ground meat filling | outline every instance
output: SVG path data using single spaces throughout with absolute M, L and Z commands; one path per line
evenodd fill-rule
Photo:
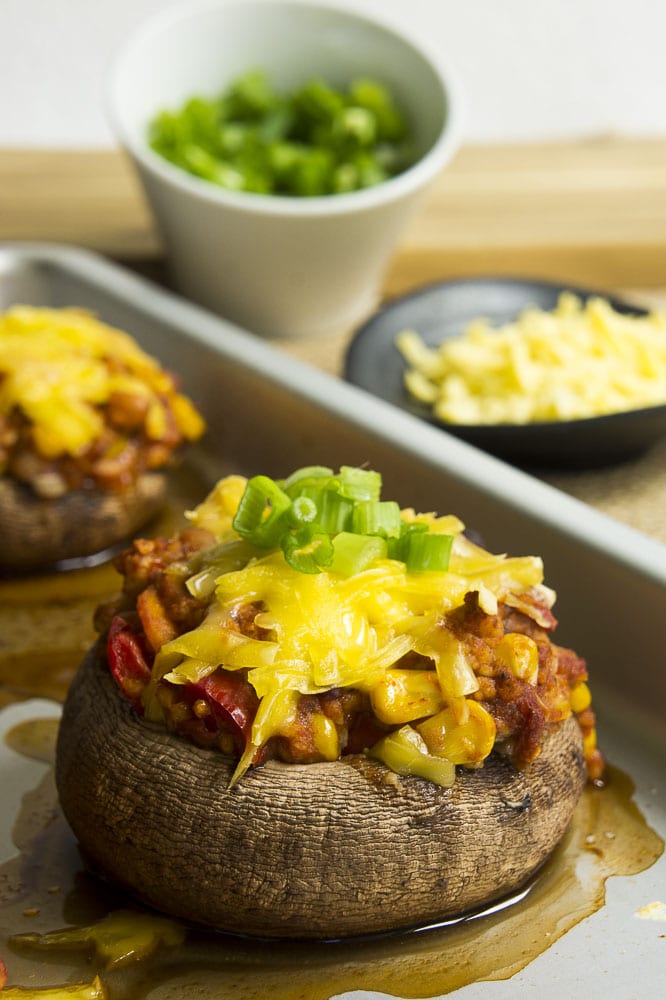
M 498 615 L 487 615 L 479 606 L 477 593 L 466 594 L 464 605 L 449 614 L 444 623 L 464 643 L 480 682 L 479 690 L 473 695 L 493 717 L 497 728 L 497 743 L 507 751 L 516 766 L 523 767 L 537 756 L 547 727 L 566 718 L 570 711 L 570 689 L 588 677 L 585 661 L 572 651 L 555 645 L 545 630 L 526 614 L 500 603 Z M 538 672 L 535 684 L 513 674 L 497 655 L 497 648 L 507 633 L 525 635 L 535 642 L 538 652 Z M 550 629 L 558 623 L 549 611 Z
M 155 653 L 164 642 L 159 642 L 159 634 L 169 634 L 173 637 L 196 627 L 204 617 L 209 603 L 191 596 L 185 585 L 188 562 L 197 552 L 205 550 L 214 542 L 213 536 L 203 529 L 191 527 L 174 537 L 151 540 L 139 539 L 115 558 L 114 566 L 123 577 L 123 590 L 115 600 L 99 607 L 95 617 L 95 627 L 100 634 L 107 635 L 113 617 L 119 616 L 132 623 L 138 630 L 147 632 L 138 614 L 140 599 L 145 606 L 152 605 L 154 623 L 152 649 Z M 166 572 L 178 568 L 182 567 L 182 572 Z
M 462 606 L 442 617 L 441 626 L 462 642 L 480 684 L 473 696 L 492 717 L 496 726 L 496 745 L 520 769 L 536 758 L 548 728 L 572 713 L 571 691 L 587 679 L 586 663 L 571 650 L 555 645 L 548 634 L 558 623 L 539 594 L 521 595 L 520 609 L 500 603 L 497 614 L 487 614 L 479 605 L 478 593 L 469 592 Z M 137 541 L 115 561 L 124 578 L 123 592 L 117 600 L 99 610 L 95 624 L 102 635 L 126 627 L 139 638 L 150 666 L 155 654 L 164 643 L 196 627 L 203 620 L 211 599 L 194 598 L 184 585 L 199 552 L 213 544 L 210 533 L 192 527 L 175 538 Z M 364 751 L 389 731 L 373 714 L 367 694 L 353 689 L 334 689 L 319 695 L 301 695 L 295 717 L 287 732 L 269 740 L 255 759 L 255 764 L 272 757 L 291 763 L 310 763 Z M 184 686 L 158 685 L 158 697 L 168 728 L 202 746 L 216 747 L 226 753 L 241 754 L 248 744 L 259 701 L 244 671 L 228 671 L 221 667 L 199 684 Z M 501 646 L 506 637 L 526 636 L 537 646 L 538 668 L 533 676 L 523 678 L 508 666 Z M 269 638 L 270 632 L 256 623 L 257 616 L 264 610 L 260 604 L 245 604 L 234 610 L 233 621 L 240 633 L 255 639 Z M 595 730 L 595 715 L 587 705 L 577 713 L 584 737 Z M 400 668 L 424 668 L 424 658 L 410 652 L 399 661 Z M 595 778 L 595 753 L 587 759 Z

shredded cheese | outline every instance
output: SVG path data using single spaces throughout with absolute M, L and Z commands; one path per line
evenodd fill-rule
M 103 407 L 116 392 L 149 400 L 149 407 L 145 427 L 149 439 L 159 441 L 164 437 L 169 422 L 164 400 L 169 400 L 173 417 L 182 435 L 192 441 L 203 431 L 203 421 L 190 401 L 176 391 L 172 377 L 160 367 L 159 363 L 143 351 L 129 334 L 104 324 L 91 313 L 75 308 L 58 309 L 15 306 L 0 316 L 0 418 L 18 408 L 32 425 L 33 440 L 39 453 L 49 459 L 63 454 L 80 455 L 104 430 Z
M 592 298 L 584 305 L 572 293 L 564 293 L 553 312 L 529 308 L 513 322 L 496 329 L 480 318 L 472 322 L 461 336 L 445 340 L 437 347 L 430 350 L 415 331 L 402 331 L 395 341 L 409 367 L 405 374 L 405 385 L 412 396 L 432 408 L 433 415 L 443 422 L 467 425 L 520 424 L 586 418 L 666 403 L 666 315 L 655 312 L 646 317 L 618 314 L 604 298 Z

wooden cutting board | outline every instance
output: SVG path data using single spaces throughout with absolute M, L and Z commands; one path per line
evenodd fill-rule
M 666 287 L 666 140 L 633 140 L 610 137 L 587 141 L 538 145 L 465 146 L 435 182 L 395 256 L 385 282 L 388 296 L 439 278 L 488 273 L 546 277 L 607 288 L 628 287 Z M 0 240 L 43 240 L 70 243 L 100 251 L 114 258 L 138 264 L 160 259 L 162 249 L 134 174 L 125 156 L 118 151 L 63 151 L 33 150 L 0 150 Z

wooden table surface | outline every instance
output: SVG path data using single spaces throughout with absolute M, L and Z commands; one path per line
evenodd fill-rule
M 626 294 L 638 304 L 666 307 L 666 140 L 634 140 L 606 137 L 583 142 L 542 145 L 464 146 L 449 167 L 438 178 L 392 260 L 385 282 L 386 299 L 435 280 L 472 275 L 507 275 L 548 278 Z M 32 150 L 0 150 L 0 242 L 31 240 L 71 244 L 94 250 L 163 280 L 163 251 L 129 161 L 119 151 Z M 549 482 L 666 543 L 666 439 L 635 461 L 612 469 L 544 476 Z M 338 375 L 350 332 L 342 332 L 337 339 L 279 343 L 290 353 Z
M 625 140 L 607 137 L 583 142 L 539 145 L 464 146 L 433 186 L 427 200 L 397 252 L 386 280 L 386 294 L 393 295 L 433 279 L 479 273 L 542 276 L 609 287 L 666 288 L 666 140 Z M 162 248 L 126 157 L 114 151 L 0 150 L 0 240 L 53 240 L 92 248 L 115 258 L 137 262 L 159 258 Z

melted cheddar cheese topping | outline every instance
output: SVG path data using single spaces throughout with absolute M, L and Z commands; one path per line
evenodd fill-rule
M 428 776 L 444 785 L 441 768 L 448 767 L 452 782 L 455 763 L 475 764 L 492 750 L 495 732 L 494 722 L 482 706 L 469 698 L 480 686 L 463 643 L 441 625 L 444 614 L 462 605 L 466 594 L 475 591 L 482 611 L 496 615 L 499 601 L 542 586 L 542 560 L 532 556 L 514 558 L 492 554 L 468 540 L 458 517 L 401 511 L 404 521 L 423 520 L 431 531 L 455 536 L 447 572 L 409 572 L 403 561 L 380 557 L 362 571 L 346 577 L 326 570 L 312 575 L 289 567 L 281 550 L 249 553 L 231 525 L 246 480 L 236 476 L 221 481 L 203 504 L 188 515 L 194 524 L 213 532 L 218 540 L 202 570 L 189 580 L 192 587 L 208 586 L 215 596 L 201 625 L 163 645 L 156 657 L 152 679 L 143 696 L 146 717 L 159 722 L 162 712 L 155 692 L 162 679 L 177 686 L 200 681 L 223 664 L 226 669 L 247 671 L 247 678 L 260 700 L 249 745 L 239 763 L 235 780 L 245 772 L 257 751 L 272 737 L 287 733 L 296 713 L 299 696 L 348 687 L 367 693 L 376 716 L 389 725 L 405 727 L 393 734 L 378 755 L 395 770 Z M 536 647 L 528 637 L 506 648 L 510 668 L 535 680 Z M 262 606 L 254 624 L 265 631 L 261 639 L 245 636 L 236 627 L 234 612 L 249 603 Z M 429 669 L 400 669 L 399 660 L 411 652 L 422 656 Z M 321 732 L 321 745 L 334 760 L 340 752 L 332 733 Z M 436 716 L 436 723 L 422 732 L 408 723 Z M 429 749 L 439 738 L 441 746 L 435 754 Z
M 46 458 L 54 458 L 63 454 L 80 455 L 102 434 L 105 426 L 103 408 L 115 393 L 145 399 L 148 404 L 145 432 L 149 440 L 160 441 L 167 433 L 169 416 L 165 404 L 166 399 L 180 432 L 188 441 L 197 438 L 203 431 L 203 421 L 190 401 L 176 391 L 173 379 L 154 359 L 144 352 L 130 335 L 103 323 L 89 312 L 73 308 L 57 309 L 16 306 L 0 316 L 0 418 L 18 409 L 32 426 L 33 441 L 39 453 Z

